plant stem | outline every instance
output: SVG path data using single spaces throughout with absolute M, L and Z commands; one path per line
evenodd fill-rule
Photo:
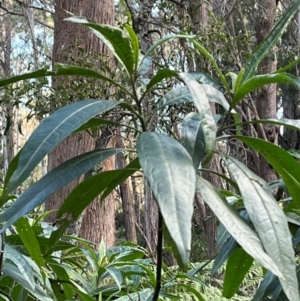
M 159 294 L 161 286 L 161 279 L 162 259 L 162 253 L 163 233 L 163 218 L 160 211 L 159 210 L 158 223 L 158 233 L 157 252 L 157 262 L 156 281 L 156 285 L 152 301 L 157 301 L 159 297 Z

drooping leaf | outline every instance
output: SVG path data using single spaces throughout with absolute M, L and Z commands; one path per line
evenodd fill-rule
M 204 72 L 190 72 L 189 74 L 195 78 L 196 80 L 202 84 L 205 84 L 213 87 L 218 90 L 220 87 L 218 83 L 211 77 L 206 73 Z
M 208 161 L 212 155 L 215 148 L 216 132 L 217 128 L 213 118 L 209 102 L 209 99 L 206 93 L 201 86 L 193 77 L 186 73 L 180 73 L 180 76 L 186 84 L 191 94 L 191 96 L 199 112 L 201 120 L 201 124 L 204 136 L 205 142 L 206 161 Z
M 169 106 L 186 102 L 191 102 L 192 100 L 192 98 L 189 89 L 185 86 L 180 86 L 182 87 L 177 87 L 173 89 L 164 95 L 162 99 L 158 102 L 157 107 L 159 109 L 161 109 L 165 107 L 165 106 Z
M 267 84 L 275 83 L 290 84 L 295 86 L 299 88 L 300 86 L 300 79 L 297 77 L 291 74 L 285 73 L 271 73 L 273 74 L 269 74 L 257 75 L 250 78 L 239 86 L 235 92 L 234 97 L 233 103 L 233 107 L 242 99 L 248 94 L 251 92 L 256 90 L 262 87 Z
M 229 257 L 235 249 L 239 246 L 235 239 L 231 236 L 230 237 L 224 244 L 219 252 L 218 252 L 216 257 L 213 263 L 213 266 L 210 272 L 211 277 L 212 277 L 217 274 L 218 271 L 228 259 Z
M 108 120 L 101 118 L 92 118 L 87 122 L 74 131 L 74 132 L 78 132 L 88 130 L 95 127 L 97 128 L 106 125 L 113 125 L 118 126 L 119 124 L 119 123 L 109 120 Z
M 159 109 L 161 109 L 166 106 L 169 106 L 186 102 L 192 102 L 193 100 L 191 93 L 188 88 L 187 86 L 180 86 L 182 87 L 177 87 L 173 89 L 164 95 L 162 99 L 158 102 L 157 107 Z M 201 84 L 199 88 L 203 90 L 209 100 L 209 101 L 218 103 L 219 104 L 224 107 L 225 110 L 229 110 L 230 105 L 229 104 L 222 93 L 213 87 L 213 86 L 205 84 Z M 236 111 L 232 110 L 233 114 Z
M 22 241 L 27 251 L 30 256 L 36 263 L 40 268 L 45 266 L 45 262 L 42 255 L 41 251 L 40 246 L 37 240 L 36 235 L 33 229 L 30 225 L 28 221 L 25 217 L 21 217 L 15 224 L 15 226 Z
M 30 173 L 45 156 L 62 140 L 82 125 L 89 119 L 99 114 L 109 110 L 118 105 L 118 102 L 110 101 L 102 101 L 89 99 L 84 101 L 73 103 L 58 110 L 49 117 L 44 120 L 40 125 L 32 134 L 19 153 L 13 160 L 8 170 L 5 181 L 4 194 L 8 194 L 24 182 Z
M 227 167 L 239 186 L 241 194 L 243 197 L 244 204 L 265 249 L 267 253 L 273 260 L 279 268 L 282 276 L 278 275 L 283 288 L 288 297 L 292 300 L 299 300 L 298 283 L 296 273 L 296 266 L 294 260 L 294 253 L 291 236 L 288 226 L 287 220 L 283 211 L 278 205 L 272 194 L 267 189 L 268 187 L 266 182 L 255 174 L 239 161 L 226 155 L 225 160 Z
M 8 272 L 10 271 L 15 274 L 15 279 L 18 276 L 24 280 L 22 284 L 27 289 L 31 291 L 33 291 L 35 287 L 35 282 L 31 268 L 21 253 L 20 253 L 14 248 L 6 244 L 4 250 L 4 258 L 10 260 L 16 267 L 15 269 L 11 264 L 6 261 L 4 262 L 3 271 L 6 275 L 13 276 Z
M 200 115 L 191 111 L 185 118 L 183 122 L 181 133 L 182 139 L 181 144 L 186 148 L 193 160 L 194 166 L 196 170 L 198 169 L 200 162 L 204 157 L 205 151 L 205 144 L 204 135 L 201 124 L 202 120 Z
M 299 192 L 300 190 L 300 166 L 295 159 L 291 155 L 281 148 L 277 146 L 272 143 L 265 141 L 261 139 L 243 136 L 236 136 L 236 138 L 245 143 L 256 151 L 260 153 L 274 168 L 282 178 L 290 194 L 293 198 L 293 202 L 296 208 L 300 208 Z
M 77 185 L 63 203 L 59 210 L 57 214 L 57 218 L 61 218 L 64 214 L 68 214 L 74 220 L 76 220 L 87 206 L 99 195 L 106 191 L 114 182 L 115 184 L 114 188 L 135 172 L 139 167 L 138 161 L 137 159 L 133 161 L 123 169 L 109 171 L 105 171 L 88 178 L 84 181 Z M 108 192 L 110 193 L 113 188 Z
M 266 268 L 270 270 L 277 275 L 282 275 L 276 264 L 264 251 L 260 241 L 257 235 L 223 198 L 220 195 L 212 185 L 207 181 L 202 178 L 198 177 L 197 182 L 197 192 L 213 211 L 222 224 L 225 226 L 228 231 L 243 248 L 250 255 L 262 265 Z
M 259 64 L 272 49 L 273 47 L 280 38 L 285 31 L 290 22 L 295 14 L 298 10 L 300 4 L 300 0 L 297 0 L 286 12 L 273 29 L 267 38 L 262 41 L 256 48 L 253 52 L 250 58 L 246 63 L 244 75 L 242 83 L 246 82 L 250 78 L 254 75 Z
M 132 48 L 134 56 L 134 64 L 136 68 L 138 66 L 139 56 L 140 55 L 139 40 L 137 34 L 135 33 L 133 29 L 129 24 L 125 24 L 125 28 L 127 31 L 129 35 Z
M 186 149 L 175 140 L 167 136 L 155 133 L 145 132 L 140 135 L 137 144 L 137 150 L 139 157 L 139 161 L 152 189 L 160 210 L 170 234 L 175 243 L 185 266 L 188 262 L 191 240 L 191 221 L 193 210 L 193 199 L 195 191 L 195 172 L 192 160 Z
M 98 24 L 90 22 L 86 19 L 79 17 L 73 16 L 65 20 L 70 21 L 74 23 L 84 24 L 91 29 L 93 33 L 103 41 L 107 47 L 111 50 L 114 55 L 125 68 L 130 76 L 131 74 L 132 76 L 135 65 L 135 57 L 132 45 L 131 39 L 126 35 L 124 31 L 119 28 L 106 24 Z
M 21 75 L 11 77 L 1 80 L 0 81 L 0 88 L 4 87 L 10 84 L 15 83 L 22 80 L 30 79 L 34 79 L 47 76 L 49 73 L 48 68 L 43 68 L 45 69 L 42 69 L 28 73 Z M 52 74 L 51 71 L 50 74 Z
M 0 215 L 0 222 L 6 222 L 4 226 L 1 228 L 0 233 L 4 231 L 22 216 L 29 212 L 46 201 L 46 199 L 56 191 L 73 180 L 80 176 L 92 168 L 98 163 L 103 161 L 111 156 L 125 150 L 123 149 L 103 149 L 105 150 L 97 149 L 99 150 L 92 151 L 73 158 L 63 163 L 48 173 L 40 180 L 32 185 L 7 209 Z
M 280 288 L 280 284 L 278 278 L 270 272 L 268 271 L 265 275 L 265 276 L 263 280 L 260 284 L 252 300 L 253 301 L 259 301 L 263 300 L 271 294 L 275 288 L 279 286 Z
M 164 69 L 159 69 L 157 72 L 151 79 L 147 86 L 147 91 L 148 91 L 155 86 L 155 85 L 159 83 L 164 79 L 172 77 L 176 77 L 178 76 L 178 72 L 171 70 L 167 68 L 162 68 Z
M 226 269 L 223 286 L 223 296 L 227 298 L 231 298 L 235 294 L 243 280 L 253 263 L 253 258 L 248 254 L 241 248 L 237 248 L 239 249 L 234 250 L 230 256 L 227 262 Z

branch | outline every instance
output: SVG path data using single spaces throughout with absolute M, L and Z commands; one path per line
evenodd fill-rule
M 25 7 L 28 8 L 32 8 L 38 10 L 43 11 L 52 15 L 54 15 L 54 12 L 52 12 L 42 7 L 38 7 L 26 4 L 26 3 L 19 1 L 21 0 L 16 0 L 16 2 L 20 4 L 20 5 Z
M 23 16 L 24 18 L 24 14 L 15 12 L 13 11 L 8 10 L 7 8 L 0 4 L 0 8 L 7 12 L 7 13 L 12 15 Z

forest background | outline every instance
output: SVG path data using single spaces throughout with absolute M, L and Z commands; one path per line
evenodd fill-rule
M 4 300 L 66 300 L 74 298 L 81 300 L 137 300 L 178 299 L 197 298 L 201 300 L 232 298 L 236 300 L 286 300 L 298 300 L 297 263 L 299 212 L 296 196 L 300 186 L 299 151 L 299 92 L 298 65 L 300 29 L 299 1 L 144 1 L 65 1 L 5 1 L 0 2 L 1 18 L 1 77 L 5 79 L 22 74 L 33 72 L 29 75 L 1 82 L 1 172 L 3 193 L 2 240 L 4 255 L 3 275 L 0 280 L 1 295 Z M 46 141 L 52 145 L 22 180 L 20 170 L 25 173 L 31 159 L 26 154 L 40 148 L 36 138 L 46 134 L 59 116 L 71 114 L 74 107 L 68 105 L 91 99 L 108 99 L 94 116 L 81 107 L 81 124 L 70 126 L 70 133 L 65 129 L 58 141 Z M 89 156 L 89 162 L 75 177 L 66 174 L 64 185 L 49 183 L 41 189 L 41 183 L 61 166 L 66 170 L 76 163 L 63 164 L 75 156 L 106 149 L 96 163 Z M 181 142 L 189 154 L 200 178 L 194 187 L 194 169 L 185 168 L 185 152 L 175 144 L 175 140 Z M 206 200 L 225 198 L 235 210 L 234 218 L 219 204 L 215 205 Z M 159 145 L 165 145 L 170 153 L 165 162 L 154 159 Z M 251 204 L 246 200 L 257 197 L 266 211 L 261 221 L 253 207 L 261 208 L 254 200 Z M 259 238 L 263 245 L 258 256 L 248 242 Z M 156 177 L 155 168 L 170 164 L 170 172 Z M 43 120 L 49 116 L 58 116 L 48 128 Z M 250 233 L 242 227 L 252 222 L 257 232 Z M 168 202 L 171 190 L 177 191 L 179 196 Z M 115 99 L 123 103 L 121 107 L 110 111 L 115 105 Z M 265 273 L 252 257 L 272 273 Z M 163 183 L 171 189 L 165 192 L 158 183 Z M 274 258 L 269 254 L 274 248 L 279 251 Z M 40 132 L 30 135 L 39 124 Z M 94 23 L 105 24 L 109 27 L 97 27 Z M 243 226 L 239 224 L 238 213 L 243 219 Z M 87 18 L 92 24 L 74 16 Z M 29 236 L 20 234 L 26 228 Z M 276 264 L 265 257 L 266 252 Z M 166 134 L 174 139 L 165 141 Z M 173 268 L 178 265 L 186 272 Z M 183 208 L 188 203 L 189 211 Z

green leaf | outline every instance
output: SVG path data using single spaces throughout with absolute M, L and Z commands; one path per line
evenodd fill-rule
M 17 156 L 13 159 L 12 163 L 9 167 L 5 182 L 4 193 L 6 195 L 15 189 L 25 181 L 32 171 L 37 165 L 59 142 L 85 123 L 89 119 L 96 115 L 108 111 L 120 103 L 113 101 L 102 101 L 89 99 L 84 101 L 73 103 L 58 110 L 49 117 L 44 120 L 38 128 L 34 131 Z
M 42 69 L 28 73 L 21 75 L 11 77 L 6 79 L 0 80 L 0 88 L 19 81 L 29 79 L 33 79 L 47 76 L 49 72 L 48 73 L 48 68 L 43 68 L 45 69 Z M 52 74 L 51 72 L 50 74 Z
M 218 83 L 206 73 L 202 72 L 190 72 L 189 74 L 195 78 L 196 80 L 202 84 L 210 85 L 211 86 L 218 90 L 220 87 Z
M 278 205 L 270 192 L 266 190 L 267 184 L 264 180 L 260 178 L 239 161 L 226 155 L 225 160 L 227 167 L 239 186 L 242 197 L 243 195 L 244 204 L 267 253 L 274 261 L 279 268 L 282 276 L 275 273 L 279 277 L 283 288 L 288 297 L 292 300 L 299 300 L 298 284 L 296 272 L 296 266 L 294 260 L 294 253 L 291 236 L 288 225 L 287 220 L 283 211 Z
M 22 241 L 27 251 L 30 256 L 36 263 L 40 268 L 42 267 L 46 267 L 45 264 L 41 251 L 40 246 L 37 240 L 35 233 L 33 229 L 30 225 L 28 221 L 25 217 L 21 217 L 15 224 L 15 226 Z
M 35 183 L 29 188 L 6 210 L 0 216 L 0 222 L 6 222 L 4 226 L 1 228 L 0 233 L 4 231 L 22 216 L 29 212 L 46 201 L 46 199 L 56 191 L 73 180 L 80 176 L 92 168 L 98 163 L 103 161 L 111 156 L 125 150 L 123 149 L 103 149 L 105 150 L 97 149 L 99 150 L 92 151 L 73 158 L 63 163 L 44 176 L 42 179 Z
M 278 278 L 270 272 L 268 271 L 265 275 L 265 276 L 263 280 L 256 291 L 255 295 L 252 300 L 253 301 L 258 301 L 265 300 L 266 297 L 268 297 L 268 295 L 272 294 L 272 291 L 280 285 Z
M 192 95 L 187 86 L 182 86 L 173 89 L 164 95 L 161 99 L 157 104 L 157 109 L 161 109 L 166 106 L 169 106 L 186 102 L 192 102 L 193 100 Z M 201 84 L 200 86 L 204 93 L 206 93 L 207 97 L 211 102 L 215 102 L 219 104 L 225 108 L 225 110 L 229 110 L 230 106 L 229 104 L 222 93 L 213 87 L 213 86 L 205 84 Z M 236 112 L 233 109 L 232 112 Z
M 194 166 L 196 170 L 198 169 L 200 162 L 204 157 L 205 151 L 205 146 L 204 135 L 201 124 L 202 120 L 200 115 L 191 111 L 185 118 L 183 122 L 181 133 L 182 138 L 181 143 L 186 148 L 193 160 Z
M 157 72 L 151 79 L 147 86 L 147 89 L 145 93 L 151 89 L 153 87 L 164 79 L 172 77 L 178 77 L 178 72 L 171 70 L 167 68 L 162 68 L 164 69 L 159 69 Z
M 214 102 L 219 104 L 227 111 L 229 110 L 230 106 L 230 105 L 224 96 L 224 94 L 211 85 L 203 84 L 201 84 L 201 88 L 204 92 L 206 95 L 206 96 L 210 102 Z M 236 111 L 232 110 L 232 114 L 233 113 Z
M 226 269 L 223 286 L 223 296 L 227 298 L 231 298 L 235 294 L 243 280 L 253 263 L 253 258 L 245 252 L 242 248 L 237 248 L 239 249 L 234 250 L 227 262 Z
M 213 263 L 213 266 L 210 272 L 211 277 L 213 277 L 218 271 L 221 267 L 227 260 L 233 251 L 239 246 L 235 239 L 234 238 L 230 236 L 230 237 L 224 244 L 221 249 L 218 253 Z
M 288 190 L 293 199 L 293 203 L 296 207 L 300 209 L 299 190 L 300 192 L 300 166 L 294 158 L 287 152 L 281 148 L 277 146 L 272 143 L 256 138 L 241 136 L 235 136 L 236 138 L 245 143 L 263 156 L 273 167 L 278 173 L 281 177 L 285 183 Z
M 213 154 L 215 148 L 216 132 L 217 128 L 210 108 L 209 99 L 206 93 L 198 82 L 192 77 L 186 73 L 180 73 L 180 76 L 186 84 L 190 91 L 193 100 L 199 112 L 200 117 L 203 123 L 201 124 L 205 140 L 206 162 L 210 159 Z
M 192 102 L 192 99 L 191 94 L 189 90 L 186 86 L 177 87 L 173 89 L 164 95 L 161 99 L 157 104 L 157 108 L 160 109 L 164 108 L 165 106 L 169 106 L 186 102 Z
M 186 149 L 175 140 L 167 136 L 155 133 L 145 132 L 140 135 L 137 144 L 137 150 L 139 157 L 139 161 L 152 189 L 160 210 L 170 234 L 176 245 L 182 259 L 183 264 L 187 266 L 191 245 L 191 220 L 193 212 L 193 199 L 195 191 L 195 172 L 192 160 Z
M 90 22 L 86 19 L 79 17 L 73 16 L 64 20 L 69 21 L 74 23 L 83 24 L 89 27 L 95 35 L 101 39 L 112 52 L 118 60 L 125 68 L 129 75 L 132 75 L 135 67 L 135 57 L 134 52 L 132 46 L 132 42 L 129 38 L 125 33 L 125 32 L 118 28 L 110 25 L 104 24 L 98 24 Z
M 133 52 L 134 56 L 134 64 L 136 68 L 138 66 L 139 56 L 140 54 L 139 41 L 138 37 L 132 28 L 132 27 L 127 24 L 125 24 L 125 27 L 129 35 Z
M 146 289 L 143 289 L 138 292 L 128 294 L 127 296 L 123 296 L 113 300 L 117 301 L 149 301 L 153 299 L 151 298 L 150 300 L 150 298 L 153 294 L 153 290 L 148 288 L 144 288 Z
M 100 118 L 92 118 L 87 122 L 74 131 L 74 132 L 78 132 L 85 131 L 91 128 L 97 127 L 98 128 L 104 125 L 112 125 L 119 126 L 119 123 L 104 119 Z
M 221 70 L 218 66 L 212 55 L 206 50 L 204 46 L 203 46 L 192 38 L 190 40 L 198 50 L 201 53 L 208 59 L 216 70 L 217 73 L 223 85 L 226 89 L 228 91 L 230 90 L 227 82 L 226 79 Z
M 4 263 L 3 269 L 3 273 L 11 277 L 18 282 L 15 278 L 18 277 L 22 278 L 24 280 L 24 284 L 23 282 L 25 288 L 31 291 L 35 289 L 35 283 L 31 267 L 29 265 L 25 259 L 24 258 L 22 254 L 12 247 L 6 244 L 4 250 L 4 258 L 10 260 L 17 268 L 16 270 L 11 264 L 6 261 Z M 11 274 L 7 272 L 10 271 L 15 275 L 14 279 Z M 19 274 L 20 276 L 16 275 Z
M 286 12 L 280 20 L 276 25 L 267 38 L 260 43 L 253 52 L 250 58 L 247 62 L 245 66 L 245 70 L 243 79 L 242 84 L 254 75 L 259 64 L 272 49 L 273 47 L 280 38 L 285 31 L 293 17 L 298 10 L 300 4 L 300 0 L 297 0 Z
M 101 198 L 103 199 L 117 186 L 126 179 L 139 169 L 138 159 L 136 159 L 133 161 L 123 169 L 118 170 L 106 171 L 102 172 L 87 179 L 76 186 L 61 206 L 57 214 L 57 218 L 61 218 L 66 212 L 70 216 L 72 216 L 72 219 L 76 220 L 87 206 L 100 194 L 106 194 Z
M 278 268 L 275 262 L 264 252 L 261 242 L 256 234 L 246 223 L 234 210 L 219 194 L 217 190 L 207 181 L 202 178 L 198 177 L 197 182 L 197 192 L 208 205 L 212 210 L 220 221 L 226 228 L 228 231 L 248 254 L 249 254 L 262 265 L 273 272 L 274 274 L 282 276 Z
M 268 84 L 275 83 L 290 84 L 295 86 L 299 88 L 300 86 L 300 79 L 297 77 L 291 74 L 285 73 L 271 73 L 273 74 L 269 74 L 257 75 L 252 77 L 246 81 L 243 82 L 237 89 L 234 94 L 233 107 L 242 99 L 248 94 L 251 92 L 256 90 Z

